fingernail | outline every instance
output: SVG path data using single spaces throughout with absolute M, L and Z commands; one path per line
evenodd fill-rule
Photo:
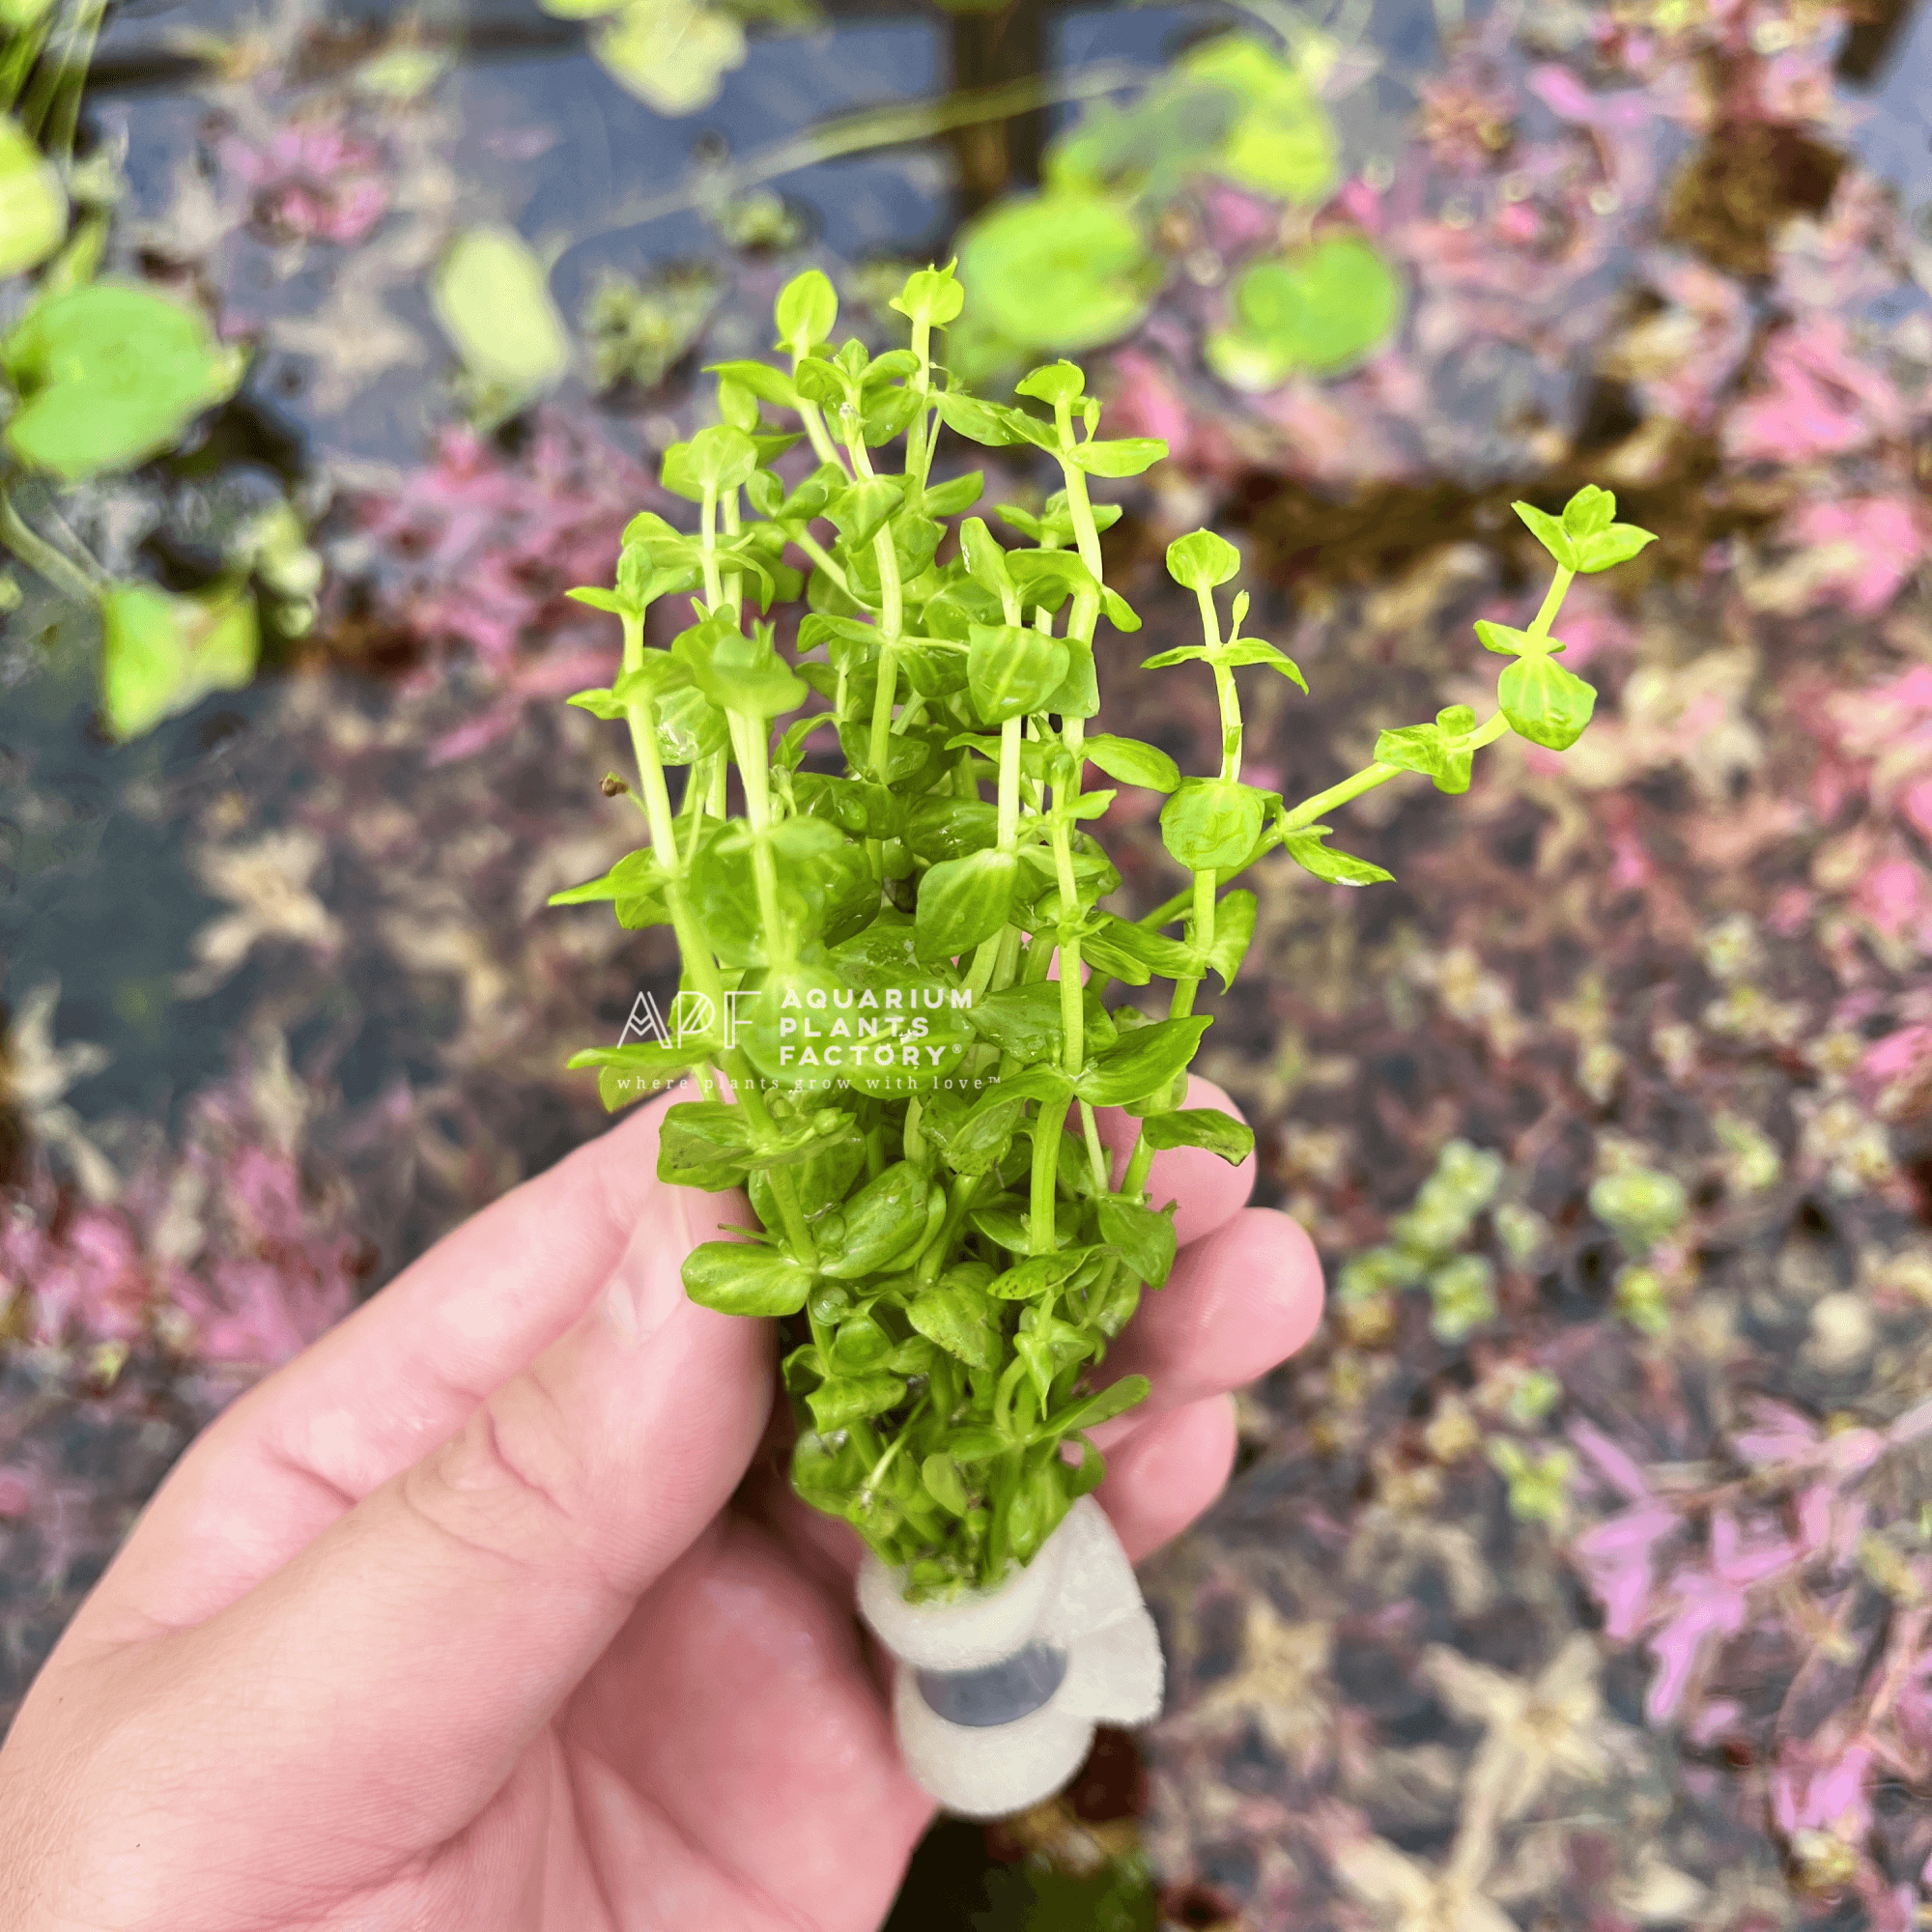
M 605 1313 L 621 1337 L 631 1346 L 640 1346 L 652 1337 L 687 1300 L 680 1267 L 696 1237 L 691 1228 L 685 1188 L 657 1188 L 639 1218 L 604 1295 Z

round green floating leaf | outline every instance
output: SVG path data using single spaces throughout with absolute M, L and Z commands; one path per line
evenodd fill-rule
M 594 44 L 597 58 L 627 90 L 660 114 L 676 117 L 694 112 L 717 100 L 725 73 L 743 66 L 748 48 L 743 27 L 733 14 L 681 0 L 628 0 Z
M 1383 341 L 1395 327 L 1402 309 L 1402 286 L 1394 270 L 1367 237 L 1352 232 L 1322 236 L 1293 254 L 1251 263 L 1236 279 L 1233 291 L 1234 323 L 1208 339 L 1207 356 L 1218 376 L 1235 387 L 1253 390 L 1272 388 L 1299 370 L 1334 375 L 1355 362 Z
M 476 379 L 519 398 L 532 397 L 555 383 L 569 367 L 570 350 L 564 324 L 550 294 L 545 270 L 523 238 L 505 227 L 476 227 L 457 237 L 437 269 L 432 293 L 436 315 L 469 371 Z
M 66 234 L 68 211 L 67 197 L 55 170 L 12 117 L 0 117 L 0 275 L 10 275 L 33 267 L 52 253 Z
M 976 315 L 984 325 L 1016 345 L 1080 352 L 1120 338 L 1142 321 L 1160 279 L 1160 270 L 1124 206 L 1103 197 L 1057 193 L 1021 198 L 1001 204 L 970 226 L 961 240 L 960 280 L 974 291 Z
M 144 733 L 168 716 L 186 710 L 212 692 L 244 687 L 253 675 L 260 644 L 254 601 L 244 594 L 201 598 L 176 597 L 148 584 L 130 582 L 113 587 L 103 596 L 102 696 L 107 724 L 117 738 L 128 739 Z
M 20 460 L 70 482 L 146 460 L 173 444 L 197 412 L 232 393 L 242 368 L 242 355 L 216 343 L 203 316 L 138 284 L 103 279 L 54 297 L 31 309 L 0 348 L 0 362 L 23 402 L 6 428 L 6 441 Z
M 1210 165 L 1213 171 L 1237 184 L 1302 205 L 1320 203 L 1334 184 L 1339 161 L 1335 129 L 1321 100 L 1302 73 L 1258 37 L 1238 33 L 1220 36 L 1200 45 L 1180 65 L 1188 79 L 1227 90 L 1241 105 Z

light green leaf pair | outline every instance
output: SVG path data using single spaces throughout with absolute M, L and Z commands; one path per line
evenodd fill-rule
M 1588 574 L 1601 572 L 1632 558 L 1656 539 L 1653 532 L 1615 522 L 1616 498 L 1612 493 L 1588 484 L 1568 501 L 1560 519 L 1521 500 L 1512 507 L 1562 568 Z
M 103 627 L 102 694 L 106 723 L 116 738 L 128 739 L 146 732 L 166 717 L 189 709 L 212 692 L 243 688 L 253 676 L 259 650 L 259 627 L 254 600 L 244 592 L 229 590 L 196 598 L 172 595 L 149 584 L 126 583 L 106 591 L 101 604 Z
M 6 442 L 19 461 L 70 482 L 132 466 L 172 446 L 197 413 L 231 395 L 243 372 L 243 355 L 217 343 L 202 315 L 137 283 L 102 279 L 61 293 L 32 307 L 0 347 L 0 368 L 22 400 L 4 431 Z

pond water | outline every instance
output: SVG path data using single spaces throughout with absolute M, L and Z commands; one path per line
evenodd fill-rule
M 895 1925 L 1914 1927 L 1932 1917 L 1932 11 L 1677 0 L 1510 9 L 1350 6 L 1321 20 L 1260 3 L 982 14 L 836 6 L 795 32 L 757 26 L 710 104 L 670 115 L 625 90 L 571 22 L 527 8 L 126 7 L 101 39 L 88 120 L 126 173 L 117 259 L 194 289 L 255 355 L 242 393 L 180 455 L 72 494 L 61 512 L 109 567 L 205 585 L 251 517 L 290 514 L 327 569 L 313 628 L 271 640 L 263 675 L 118 745 L 99 724 L 93 630 L 31 582 L 0 651 L 0 844 L 9 1107 L 0 1277 L 0 1713 L 9 1710 L 144 1497 L 203 1420 L 467 1214 L 602 1127 L 596 1096 L 561 1061 L 675 981 L 666 945 L 543 903 L 628 843 L 593 794 L 596 726 L 556 700 L 610 674 L 612 644 L 563 589 L 608 579 L 624 521 L 657 506 L 656 454 L 702 418 L 696 363 L 763 350 L 775 289 L 821 260 L 881 342 L 886 266 L 949 254 L 962 214 L 1027 188 L 1041 136 L 1094 126 L 1093 87 L 1130 102 L 1204 37 L 1233 29 L 1296 49 L 1337 165 L 1302 201 L 1146 134 L 1149 298 L 1087 361 L 1120 429 L 1171 442 L 1108 543 L 1153 639 L 1188 620 L 1157 568 L 1168 537 L 1210 519 L 1242 542 L 1261 629 L 1304 666 L 1315 696 L 1268 692 L 1249 728 L 1256 781 L 1317 789 L 1367 758 L 1376 732 L 1488 690 L 1471 620 L 1527 621 L 1536 568 L 1508 505 L 1604 482 L 1661 541 L 1572 600 L 1568 659 L 1602 690 L 1592 731 L 1566 759 L 1500 747 L 1466 798 L 1384 786 L 1337 834 L 1397 881 L 1358 893 L 1264 867 L 1256 952 L 1216 1013 L 1207 1063 L 1261 1133 L 1261 1191 L 1316 1235 L 1334 1298 L 1318 1343 L 1242 1401 L 1242 1466 L 1224 1503 L 1150 1573 L 1173 1672 L 1168 1716 L 1134 1747 L 1110 1739 L 1074 1795 L 994 1833 L 940 1828 Z M 428 283 L 452 236 L 504 221 L 538 250 L 578 351 L 541 400 L 475 432 Z M 1399 315 L 1331 369 L 1254 369 L 1267 327 L 1233 328 L 1253 262 L 1301 259 L 1312 227 L 1366 236 L 1403 289 Z M 1198 762 L 1216 726 L 1210 696 L 1151 684 L 1116 639 L 1104 722 Z M 1045 104 L 952 133 L 857 114 L 945 106 L 955 71 Z M 1112 840 L 1138 910 L 1174 889 L 1150 811 L 1125 806 Z M 630 378 L 599 389 L 583 319 L 615 275 L 633 337 Z

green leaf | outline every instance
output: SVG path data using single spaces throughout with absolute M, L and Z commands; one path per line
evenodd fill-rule
M 198 598 L 173 596 L 147 584 L 129 583 L 113 586 L 102 598 L 103 648 L 101 670 L 103 713 L 112 735 L 124 740 L 143 734 L 166 717 L 187 710 L 212 692 L 243 688 L 253 676 L 260 645 L 256 607 L 251 596 L 228 591 Z
M 1525 631 L 1489 620 L 1475 620 L 1474 629 L 1486 649 L 1501 655 L 1538 655 L 1564 651 L 1566 647 L 1563 641 L 1552 637 L 1538 639 Z
M 1017 1446 L 1009 1436 L 990 1427 L 969 1425 L 956 1431 L 950 1439 L 951 1452 L 956 1462 L 968 1464 L 983 1462 L 1008 1452 Z
M 1067 359 L 1064 359 L 1033 369 L 1015 384 L 1015 393 L 1041 401 L 1053 408 L 1064 402 L 1070 408 L 1084 397 L 1086 379 L 1084 370 Z
M 1255 894 L 1247 890 L 1232 891 L 1220 898 L 1216 906 L 1213 943 L 1209 951 L 1208 964 L 1221 977 L 1224 990 L 1231 986 L 1251 943 L 1258 916 L 1258 901 Z
M 1030 1251 L 1031 1226 L 1028 1205 L 1016 1197 L 1008 1197 L 1006 1201 L 972 1210 L 970 1217 L 974 1228 L 989 1241 L 1016 1255 L 1025 1256 Z M 1062 1240 L 1071 1240 L 1078 1232 L 1078 1212 L 1072 1204 L 1062 1201 L 1055 1206 L 1056 1237 Z
M 989 1295 L 1004 1301 L 1030 1301 L 1057 1290 L 1076 1275 L 1092 1257 L 1094 1250 L 1089 1247 L 1078 1247 L 1050 1254 L 1026 1258 L 993 1278 L 988 1285 Z
M 928 398 L 944 422 L 956 433 L 984 446 L 1007 446 L 1025 440 L 1010 424 L 1015 412 L 983 402 L 960 390 L 934 390 Z
M 1032 981 L 981 996 L 967 1012 L 976 1033 L 1029 1067 L 1057 1060 L 1063 1043 L 1061 993 L 1058 981 Z M 1013 1087 L 1009 1082 L 996 1091 L 1010 1095 Z
M 1057 1459 L 1028 1470 L 1012 1496 L 1008 1511 L 1008 1534 L 1013 1560 L 1023 1565 L 1031 1561 L 1065 1518 L 1070 1503 L 1069 1488 L 1074 1473 Z
M 58 294 L 32 306 L 0 347 L 0 365 L 21 401 L 6 427 L 5 441 L 23 463 L 71 482 L 137 464 L 172 446 L 197 413 L 233 393 L 244 366 L 242 355 L 217 345 L 201 314 L 137 284 L 102 279 Z
M 1608 569 L 1633 557 L 1656 538 L 1653 534 L 1634 526 L 1615 524 L 1601 531 L 1593 534 L 1578 543 L 1579 559 L 1578 568 L 1582 573 L 1592 574 Z
M 68 221 L 68 199 L 57 171 L 13 117 L 0 115 L 0 277 L 14 274 L 33 268 L 54 252 L 66 235 Z
M 1047 698 L 1064 682 L 1070 665 L 1066 643 L 1029 627 L 974 625 L 970 628 L 967 658 L 968 685 L 976 714 L 986 724 L 994 724 L 1043 710 Z
M 1202 528 L 1169 543 L 1165 559 L 1170 576 L 1183 587 L 1198 592 L 1215 587 L 1236 576 L 1240 568 L 1240 555 L 1235 546 L 1211 530 Z
M 800 362 L 794 371 L 794 383 L 802 399 L 823 408 L 838 408 L 849 400 L 847 378 L 839 364 L 815 354 Z
M 1103 912 L 1092 916 L 1083 938 L 1083 958 L 1096 970 L 1132 984 L 1146 984 L 1154 972 L 1170 978 L 1190 976 L 1196 971 L 1196 957 L 1185 945 Z
M 1157 439 L 1129 438 L 1080 442 L 1067 455 L 1067 460 L 1087 473 L 1113 478 L 1139 475 L 1168 455 L 1168 443 Z
M 1175 759 L 1155 747 L 1137 740 L 1107 734 L 1096 734 L 1083 740 L 1082 753 L 1110 777 L 1126 783 L 1164 793 L 1172 793 L 1181 781 Z
M 1403 286 L 1394 269 L 1374 242 L 1361 233 L 1330 232 L 1287 254 L 1250 262 L 1236 275 L 1231 292 L 1232 324 L 1208 336 L 1203 348 L 1209 368 L 1233 387 L 1247 391 L 1273 390 L 1297 372 L 1335 375 L 1361 361 L 1394 331 L 1403 310 Z
M 666 876 L 653 850 L 640 848 L 623 857 L 604 875 L 581 885 L 551 895 L 546 902 L 551 905 L 569 905 L 654 895 L 662 892 Z
M 717 706 L 763 721 L 801 704 L 809 690 L 763 638 L 747 638 L 727 614 L 704 620 L 678 636 L 671 647 L 674 658 L 689 669 L 692 679 L 703 696 Z
M 1615 520 L 1616 500 L 1614 494 L 1594 485 L 1585 485 L 1576 493 L 1565 506 L 1561 519 L 1564 531 L 1579 545 L 1585 540 L 1608 529 Z
M 1012 587 L 1006 553 L 993 537 L 982 519 L 967 518 L 958 526 L 961 557 L 973 582 L 997 597 Z
M 927 1492 L 954 1517 L 964 1517 L 972 1503 L 956 1463 L 951 1456 L 942 1451 L 929 1454 L 921 1464 L 922 1480 Z
M 1169 1277 L 1177 1252 L 1175 1223 L 1172 1214 L 1118 1198 L 1108 1198 L 1097 1204 L 1097 1224 L 1102 1240 L 1119 1251 L 1134 1272 L 1151 1287 L 1159 1288 Z
M 930 867 L 920 883 L 917 906 L 916 926 L 919 956 L 926 959 L 949 958 L 966 954 L 1006 926 L 1019 869 L 1017 857 L 1009 852 L 982 850 Z
M 1253 787 L 1228 781 L 1185 779 L 1163 807 L 1160 821 L 1164 845 L 1179 866 L 1196 872 L 1238 867 L 1246 862 L 1259 838 L 1266 807 L 1266 795 Z
M 657 729 L 655 743 L 660 760 L 668 766 L 689 765 L 722 749 L 729 736 L 724 716 L 694 683 L 664 689 L 656 698 Z
M 828 339 L 838 318 L 838 297 L 831 281 L 820 270 L 807 270 L 787 283 L 776 299 L 774 313 L 780 339 L 775 346 L 800 356 Z
M 681 1273 L 689 1298 L 721 1313 L 756 1317 L 781 1317 L 796 1314 L 804 1305 L 813 1278 L 810 1270 L 778 1251 L 751 1243 L 720 1240 L 701 1243 L 684 1258 Z
M 1014 1350 L 1025 1361 L 1038 1402 L 1044 1407 L 1053 1380 L 1064 1370 L 1074 1366 L 1095 1350 L 1096 1338 L 1050 1314 L 1042 1306 L 1035 1305 L 1024 1310 L 1020 1327 L 1013 1339 Z
M 1324 842 L 1331 829 L 1325 826 L 1306 826 L 1285 835 L 1282 847 L 1296 864 L 1324 882 L 1359 887 L 1391 880 L 1393 875 L 1380 867 L 1353 856 L 1328 848 Z
M 1556 752 L 1567 749 L 1578 739 L 1591 719 L 1597 694 L 1593 687 L 1545 655 L 1519 658 L 1505 668 L 1498 683 L 1498 703 L 1512 729 L 1519 735 Z
M 677 1104 L 666 1111 L 660 1129 L 658 1178 L 668 1183 L 716 1189 L 740 1183 L 752 1151 L 753 1138 L 749 1120 L 741 1106 L 722 1103 L 696 1102 Z
M 830 1366 L 834 1372 L 867 1371 L 881 1366 L 895 1348 L 895 1338 L 867 1311 L 848 1316 L 838 1323 L 830 1348 Z
M 1438 789 L 1448 794 L 1467 791 L 1473 770 L 1473 753 L 1463 742 L 1474 728 L 1474 713 L 1468 706 L 1451 706 L 1438 713 L 1435 724 L 1385 730 L 1378 739 L 1374 754 L 1375 761 L 1430 776 Z
M 849 1426 L 853 1422 L 888 1411 L 903 1403 L 907 1389 L 904 1378 L 889 1373 L 850 1375 L 830 1378 L 806 1397 L 817 1430 L 823 1433 Z
M 879 879 L 865 849 L 822 818 L 800 816 L 776 822 L 763 837 L 774 859 L 779 915 L 797 945 L 815 940 L 833 946 L 867 923 L 876 909 Z M 691 868 L 691 891 L 721 958 L 735 966 L 758 966 L 781 952 L 765 926 L 756 883 L 755 851 L 760 839 L 743 820 L 728 821 L 703 842 Z M 835 974 L 830 984 L 847 991 Z M 819 974 L 825 967 L 815 964 L 808 970 Z
M 622 86 L 657 113 L 672 118 L 695 112 L 718 99 L 724 74 L 742 66 L 748 51 L 743 25 L 733 14 L 699 0 L 649 0 L 647 5 L 622 5 L 591 44 L 597 59 Z
M 614 1112 L 665 1089 L 699 1061 L 714 1057 L 724 1049 L 718 1038 L 695 1036 L 666 1046 L 627 1044 L 614 1048 L 586 1049 L 573 1056 L 566 1065 L 572 1069 L 597 1067 L 599 1097 L 607 1111 Z
M 899 1160 L 866 1184 L 844 1205 L 842 1236 L 835 1252 L 821 1262 L 821 1272 L 834 1279 L 850 1280 L 880 1270 L 923 1235 L 927 1220 L 929 1186 L 923 1172 L 914 1163 Z
M 468 229 L 455 239 L 436 268 L 431 290 L 436 316 L 471 377 L 507 394 L 513 405 L 527 401 L 554 384 L 569 370 L 569 333 L 550 293 L 546 269 L 521 236 L 509 228 L 491 225 Z
M 988 1370 L 998 1367 L 1003 1350 L 1001 1311 L 985 1290 L 993 1272 L 984 1263 L 959 1263 L 945 1271 L 936 1285 L 919 1293 L 907 1306 L 906 1315 L 915 1330 L 973 1368 Z
M 1259 36 L 1236 32 L 1213 37 L 1189 51 L 1179 64 L 1181 73 L 1197 87 L 1205 83 L 1237 102 L 1237 115 L 1217 143 L 1210 164 L 1214 171 L 1240 185 L 1302 206 L 1314 206 L 1323 199 L 1336 180 L 1339 147 L 1336 131 L 1309 74 Z
M 565 592 L 566 597 L 608 613 L 622 614 L 631 608 L 628 600 L 619 597 L 614 591 L 596 586 L 577 586 Z M 608 693 L 584 693 L 566 701 L 577 702 L 582 697 L 608 696 Z M 615 716 L 616 712 L 598 712 L 601 717 Z
M 1264 665 L 1278 671 L 1306 694 L 1309 686 L 1296 664 L 1272 644 L 1259 639 L 1241 638 L 1228 640 L 1208 654 L 1210 660 L 1231 667 Z
M 1518 501 L 1513 504 L 1514 510 L 1560 566 L 1576 570 L 1579 561 L 1577 547 L 1560 520 L 1526 502 Z
M 1005 1097 L 996 1088 L 967 1111 L 962 1121 L 942 1138 L 935 1132 L 930 1136 L 939 1142 L 946 1164 L 955 1173 L 967 1176 L 982 1175 L 998 1164 L 1008 1151 L 1020 1119 L 1023 1101 Z
M 789 375 L 775 366 L 754 360 L 744 359 L 707 365 L 706 372 L 717 376 L 724 382 L 735 383 L 761 400 L 779 407 L 795 408 L 798 400 L 796 386 Z
M 1183 1147 L 1200 1148 L 1237 1167 L 1252 1154 L 1256 1140 L 1251 1126 L 1216 1108 L 1180 1109 L 1150 1116 L 1145 1120 L 1142 1130 L 1147 1143 L 1158 1151 Z
M 902 505 L 906 480 L 901 476 L 882 476 L 856 480 L 826 505 L 824 515 L 838 526 L 843 545 L 850 550 L 868 543 Z
M 1095 662 L 1092 645 L 1077 636 L 1062 639 L 1067 653 L 1069 667 L 1060 684 L 1048 694 L 1042 709 L 1064 719 L 1095 717 L 1100 707 Z
M 960 239 L 961 278 L 976 291 L 975 321 L 1014 345 L 1076 353 L 1119 339 L 1143 320 L 1162 273 L 1127 206 L 1104 197 L 1054 192 L 1005 198 L 968 224 Z
M 1193 1060 L 1203 1034 L 1211 1023 L 1210 1016 L 1200 1015 L 1152 1023 L 1122 1034 L 1115 1045 L 1096 1055 L 1074 1082 L 1076 1094 L 1094 1105 L 1112 1106 L 1139 1100 L 1170 1084 Z
M 915 858 L 931 865 L 985 850 L 997 841 L 998 809 L 981 799 L 967 800 L 940 795 L 918 800 L 902 815 L 902 838 Z
M 1150 1380 L 1144 1376 L 1127 1376 L 1047 1418 L 1037 1433 L 1042 1439 L 1050 1437 L 1063 1440 L 1078 1433 L 1093 1429 L 1134 1406 L 1147 1398 L 1151 1388 Z
M 891 299 L 890 306 L 915 322 L 923 322 L 931 327 L 945 327 L 955 321 L 963 308 L 965 292 L 955 277 L 953 264 L 943 268 L 929 267 L 910 274 L 900 294 Z
M 1117 592 L 1103 585 L 1100 590 L 1101 605 L 1104 612 L 1117 629 L 1129 634 L 1137 632 L 1142 628 L 1142 620 Z
M 758 453 L 753 438 L 727 423 L 719 423 L 701 431 L 689 441 L 671 444 L 665 452 L 661 467 L 661 481 L 665 489 L 691 501 L 702 501 L 707 484 L 721 496 L 744 484 L 757 467 Z M 695 558 L 701 558 L 701 549 L 688 541 L 683 548 Z M 751 560 L 742 544 L 732 550 L 735 557 Z
M 936 518 L 958 515 L 976 504 L 983 491 L 983 473 L 976 470 L 954 477 L 926 489 L 923 499 L 924 513 Z

